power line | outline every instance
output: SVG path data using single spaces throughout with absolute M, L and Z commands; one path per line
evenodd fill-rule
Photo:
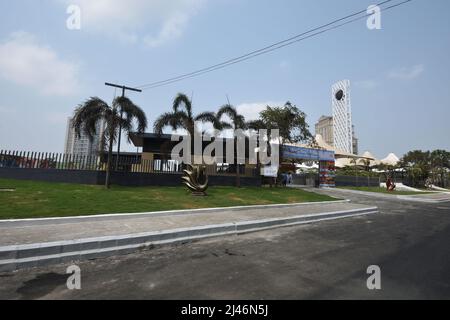
M 141 88 L 156 85 L 166 82 L 174 80 L 201 72 L 206 71 L 213 68 L 227 64 L 240 59 L 245 58 L 252 55 L 282 44 L 291 41 L 295 39 L 306 35 L 306 34 L 314 32 L 327 27 L 331 25 L 336 23 L 366 12 L 366 10 L 362 10 L 357 12 L 335 20 L 322 26 L 318 27 L 312 29 L 289 38 L 284 40 L 254 51 L 248 53 L 232 59 L 227 60 L 221 63 L 205 68 L 192 72 L 175 77 L 168 79 L 147 84 L 136 87 Z M 377 5 L 380 6 L 386 3 L 394 1 L 395 0 L 389 0 L 381 2 Z
M 253 58 L 285 47 L 293 44 L 313 37 L 324 33 L 344 26 L 372 15 L 367 13 L 365 9 L 335 20 L 319 27 L 314 28 L 285 40 L 273 44 L 265 47 L 226 61 L 221 63 L 204 68 L 172 78 L 143 85 L 137 87 L 144 90 L 151 89 L 167 85 L 187 79 L 195 77 L 227 67 Z M 381 9 L 381 11 L 385 11 L 394 8 L 412 1 L 413 0 L 405 0 L 401 2 Z M 395 0 L 386 0 L 376 5 L 381 6 Z M 337 25 L 335 24 L 342 21 L 346 21 Z M 357 17 L 350 20 L 347 19 Z M 359 17 L 363 13 L 365 14 Z

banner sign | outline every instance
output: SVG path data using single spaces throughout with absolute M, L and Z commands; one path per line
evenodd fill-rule
M 320 161 L 319 164 L 319 183 L 320 187 L 335 187 L 335 178 L 336 174 L 335 163 L 334 161 Z
M 278 173 L 278 167 L 274 166 L 267 166 L 263 168 L 262 167 L 261 172 L 262 170 L 261 175 L 267 177 L 277 177 Z
M 322 161 L 335 161 L 335 155 L 334 151 L 307 148 L 294 146 L 283 146 L 282 154 L 284 159 L 297 159 L 301 160 Z

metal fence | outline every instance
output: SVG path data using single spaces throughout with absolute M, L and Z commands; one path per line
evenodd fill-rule
M 0 168 L 42 169 L 65 170 L 104 171 L 106 171 L 108 154 L 90 155 L 38 152 L 14 151 L 0 150 Z M 153 160 L 143 159 L 140 154 L 121 154 L 117 160 L 117 154 L 114 154 L 111 160 L 112 170 L 118 172 L 145 173 L 166 173 L 181 174 L 187 165 L 174 160 L 157 159 Z M 236 175 L 236 166 L 222 164 L 206 165 L 206 171 L 208 175 Z M 252 169 L 244 166 L 240 166 L 240 172 L 243 176 L 252 177 L 257 176 L 259 172 L 256 168 Z
M 12 151 L 0 150 L 0 167 L 7 168 L 41 169 L 77 170 L 102 170 L 103 167 L 99 156 L 89 155 L 82 155 L 58 153 L 38 152 Z

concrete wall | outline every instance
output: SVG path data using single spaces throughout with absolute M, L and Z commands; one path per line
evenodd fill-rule
M 355 177 L 357 176 L 336 176 L 335 178 L 336 186 L 339 187 L 349 186 L 350 187 L 368 187 L 366 186 L 375 187 L 379 186 L 379 178 Z
M 10 179 L 25 180 L 29 180 L 53 182 L 70 183 L 85 184 L 89 184 L 94 185 L 99 183 L 99 175 L 103 172 L 95 171 L 67 170 L 43 169 L 33 169 L 11 168 L 0 168 L 0 178 Z
M 72 183 L 81 184 L 100 185 L 104 184 L 106 173 L 97 171 L 60 170 L 50 169 L 32 169 L 10 168 L 0 168 L 0 178 L 10 179 L 42 181 L 51 182 Z M 160 173 L 141 173 L 119 172 L 112 172 L 111 177 L 112 184 L 127 186 L 182 186 L 181 178 L 182 174 Z M 209 176 L 210 186 L 236 186 L 236 178 L 233 174 L 228 176 Z M 261 186 L 261 181 L 260 177 L 241 177 L 241 186 Z

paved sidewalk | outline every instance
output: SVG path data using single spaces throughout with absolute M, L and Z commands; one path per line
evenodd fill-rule
M 336 188 L 331 188 L 327 189 L 323 189 L 328 192 L 324 193 L 332 196 L 345 196 L 345 194 L 356 194 L 368 196 L 375 198 L 380 198 L 393 200 L 406 201 L 410 201 L 426 203 L 437 203 L 450 202 L 450 192 L 434 192 L 414 195 L 408 195 L 396 194 L 395 192 L 391 194 L 375 192 L 355 190 L 350 189 Z
M 45 224 L 38 220 L 36 224 L 32 220 L 27 222 L 25 226 L 15 226 L 7 221 L 0 221 L 0 246 L 28 244 L 82 239 L 100 237 L 125 235 L 139 233 L 223 224 L 228 223 L 235 223 L 276 218 L 287 218 L 305 215 L 362 209 L 368 206 L 346 202 L 332 202 L 328 203 L 289 205 L 291 206 L 260 207 L 253 209 L 238 210 L 228 209 L 210 212 L 195 212 L 180 214 L 176 212 L 142 215 L 142 214 L 122 216 L 110 216 L 105 220 L 96 221 L 97 217 L 87 217 L 83 219 L 63 220 L 63 224 L 57 220 L 50 220 Z
M 228 235 L 234 235 L 280 227 L 378 213 L 377 207 L 354 204 L 343 201 L 310 204 L 259 206 L 248 208 L 241 207 L 216 209 L 135 214 L 97 216 L 73 218 L 0 221 L 0 272 L 11 271 L 23 268 L 29 268 L 61 263 L 100 258 L 131 253 L 158 245 Z
M 419 201 L 423 200 L 427 202 L 445 202 L 450 201 L 450 192 L 437 193 L 435 192 L 436 193 L 424 194 L 417 195 L 411 196 L 401 196 L 400 198 L 408 200 L 419 200 Z

